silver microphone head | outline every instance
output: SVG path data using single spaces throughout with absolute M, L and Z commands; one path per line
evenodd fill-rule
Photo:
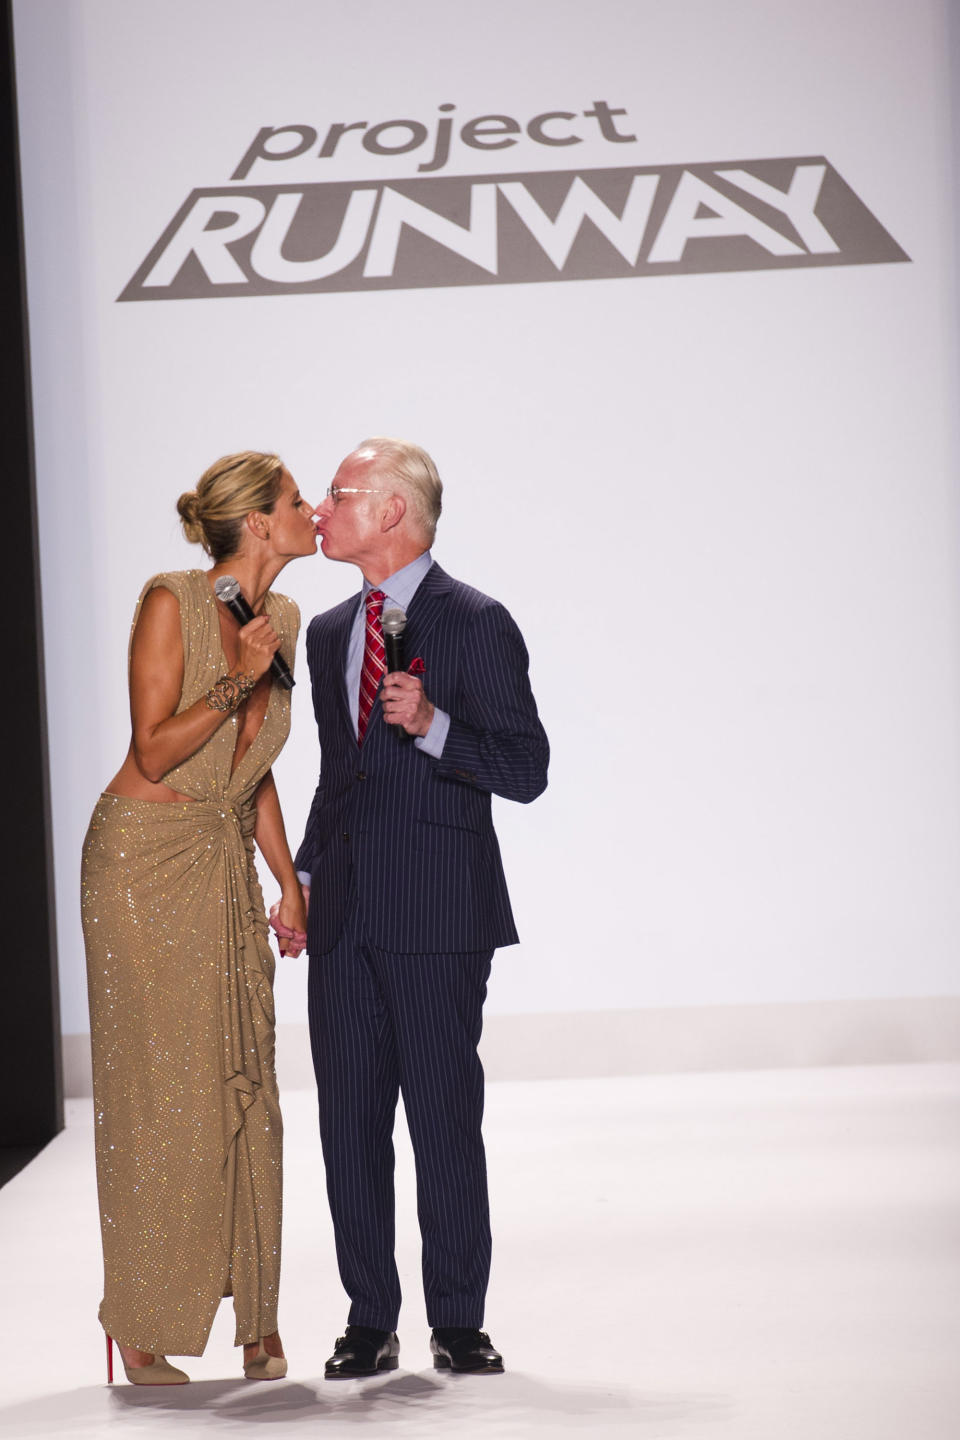
M 406 616 L 403 610 L 396 607 L 383 610 L 381 618 L 382 629 L 385 634 L 396 637 L 402 636 L 406 626 Z
M 222 575 L 215 582 L 214 589 L 217 599 L 226 604 L 235 599 L 240 592 L 239 582 L 231 575 Z

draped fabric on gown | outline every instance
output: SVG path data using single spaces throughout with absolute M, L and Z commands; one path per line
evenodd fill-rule
M 282 1129 L 274 1067 L 273 963 L 262 895 L 253 864 L 256 789 L 287 739 L 290 716 L 290 692 L 273 685 L 261 730 L 232 774 L 238 722 L 230 716 L 198 751 L 163 777 L 191 802 L 149 802 L 104 793 L 95 807 L 83 851 L 82 907 L 91 1015 L 97 1172 L 105 1271 L 101 1324 L 117 1341 L 151 1352 L 178 1355 L 202 1354 L 221 1296 L 234 1295 L 237 1345 L 276 1331 L 280 1254 Z M 178 713 L 196 702 L 227 669 L 215 600 L 203 570 L 156 575 L 140 595 L 134 625 L 145 595 L 157 585 L 170 589 L 179 601 L 185 670 Z M 266 608 L 292 669 L 299 618 L 296 605 L 284 596 L 268 594 Z

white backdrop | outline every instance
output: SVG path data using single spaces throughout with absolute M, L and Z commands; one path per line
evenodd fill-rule
M 960 918 L 956 359 L 947 0 L 679 0 L 651 3 L 495 0 L 471 9 L 430 0 L 348 6 L 328 0 L 18 0 L 15 13 L 39 494 L 64 1030 L 87 1029 L 78 892 L 79 851 L 91 807 L 128 745 L 125 670 L 129 618 L 142 581 L 154 571 L 203 563 L 179 535 L 173 502 L 218 454 L 245 447 L 279 450 L 308 498 L 319 500 L 340 457 L 369 432 L 407 435 L 433 452 L 448 488 L 435 554 L 447 570 L 504 600 L 523 629 L 553 754 L 550 790 L 530 809 L 498 803 L 497 822 L 524 944 L 498 958 L 489 1007 L 511 1013 L 954 994 Z M 261 126 L 312 126 L 407 117 L 435 128 L 440 105 L 454 103 L 457 118 L 572 111 L 579 145 L 548 148 L 521 132 L 514 146 L 487 153 L 455 143 L 443 175 L 485 175 L 823 155 L 910 258 L 910 262 L 517 284 L 118 303 L 117 298 L 194 188 L 224 187 Z M 330 157 L 254 163 L 247 185 L 414 178 L 428 148 L 393 157 L 368 153 L 352 135 Z M 293 845 L 297 844 L 319 764 L 303 664 L 291 741 L 276 770 Z M 355 573 L 319 559 L 295 563 L 278 582 L 310 615 L 356 589 Z M 303 965 L 297 962 L 277 982 L 280 1019 L 303 1018 Z M 617 122 L 635 141 L 611 143 L 584 113 L 599 97 L 627 112 Z

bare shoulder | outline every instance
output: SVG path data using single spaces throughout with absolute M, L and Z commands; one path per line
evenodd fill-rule
M 141 605 L 139 618 L 140 622 L 167 624 L 174 622 L 179 624 L 180 606 L 179 600 L 174 591 L 160 582 L 147 591 Z
M 178 597 L 172 590 L 161 584 L 149 589 L 142 600 L 132 636 L 131 659 L 136 660 L 137 656 L 159 662 L 170 660 L 176 666 L 182 665 L 183 649 L 180 602 Z

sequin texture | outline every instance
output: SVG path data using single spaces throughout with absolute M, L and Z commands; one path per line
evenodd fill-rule
M 236 727 L 225 722 L 202 748 L 164 779 L 192 802 L 150 802 L 103 793 L 94 810 L 83 852 L 82 906 L 91 1018 L 96 1156 L 104 1257 L 104 1296 L 99 1315 L 105 1329 L 123 1344 L 162 1354 L 202 1354 L 220 1298 L 233 1294 L 238 1346 L 276 1330 L 280 1256 L 282 1129 L 274 1066 L 273 956 L 253 856 L 256 788 L 279 752 L 289 729 L 289 693 L 274 685 L 260 732 L 231 775 Z M 154 577 L 178 596 L 186 661 L 181 710 L 205 692 L 224 668 L 216 606 L 202 570 Z M 267 606 L 288 663 L 292 663 L 297 627 L 296 606 L 273 594 Z

